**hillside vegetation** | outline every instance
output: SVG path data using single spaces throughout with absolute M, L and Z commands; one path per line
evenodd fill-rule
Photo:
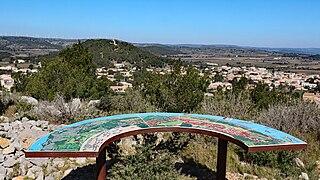
M 92 55 L 94 63 L 98 66 L 109 66 L 111 61 L 124 62 L 122 61 L 128 62 L 136 66 L 141 67 L 151 67 L 149 66 L 158 67 L 162 67 L 166 65 L 166 63 L 172 63 L 172 60 L 166 58 L 162 58 L 155 55 L 147 51 L 145 51 L 129 43 L 122 41 L 116 40 L 98 39 L 93 40 L 87 40 L 83 42 L 83 46 L 87 48 Z
M 168 56 L 173 55 L 182 54 L 184 53 L 177 48 L 170 46 L 163 45 L 159 44 L 153 44 L 151 45 L 140 45 L 140 48 L 156 55 L 163 56 L 170 55 Z

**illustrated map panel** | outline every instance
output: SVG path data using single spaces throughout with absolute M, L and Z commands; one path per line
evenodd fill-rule
M 40 138 L 29 147 L 28 152 L 98 152 L 101 145 L 110 138 L 125 132 L 150 128 L 159 128 L 174 127 L 198 129 L 208 131 L 219 133 L 243 142 L 247 147 L 286 145 L 295 145 L 306 144 L 305 142 L 281 131 L 248 121 L 209 115 L 173 113 L 141 113 L 139 114 L 127 114 L 110 116 L 86 120 L 65 126 L 50 133 Z

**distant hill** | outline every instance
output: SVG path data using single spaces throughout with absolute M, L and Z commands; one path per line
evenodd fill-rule
M 98 66 L 108 66 L 111 61 L 125 61 L 138 66 L 143 67 L 150 67 L 148 66 L 161 67 L 167 63 L 171 63 L 173 61 L 169 59 L 157 56 L 149 52 L 135 46 L 127 42 L 117 40 L 99 39 L 93 39 L 91 40 L 87 40 L 83 42 L 83 45 L 88 48 L 92 55 L 93 55 L 94 61 Z
M 11 50 L 30 49 L 61 49 L 67 45 L 76 42 L 76 40 L 58 39 L 42 38 L 26 37 L 6 36 L 0 36 L 0 49 L 5 50 Z
M 275 52 L 288 53 L 305 54 L 309 55 L 313 55 L 320 54 L 320 48 L 258 48 L 256 49 L 261 49 L 263 50 Z
M 139 66 L 153 66 L 158 67 L 163 66 L 171 61 L 170 59 L 161 57 L 148 51 L 145 49 L 136 47 L 132 44 L 122 41 L 117 40 L 99 39 L 91 39 L 89 40 L 80 40 L 84 46 L 88 48 L 92 55 L 93 55 L 94 61 L 98 66 L 108 66 L 111 61 L 126 61 Z M 0 59 L 7 58 L 13 55 L 18 55 L 25 54 L 28 56 L 38 56 L 45 55 L 45 57 L 52 57 L 56 56 L 57 52 L 68 46 L 78 42 L 78 40 L 72 39 L 41 38 L 27 37 L 5 36 L 0 36 Z
M 172 55 L 183 54 L 183 52 L 179 50 L 179 48 L 172 46 L 168 45 L 156 44 L 134 44 L 138 47 L 142 48 L 142 49 L 159 56 L 168 56 Z
M 5 58 L 9 58 L 13 55 L 11 53 L 5 52 L 0 51 L 0 60 L 1 60 Z
M 297 56 L 310 56 L 320 54 L 320 48 L 279 48 L 257 47 L 243 46 L 231 45 L 215 44 L 211 45 L 195 44 L 174 44 L 170 45 L 154 44 L 151 43 L 147 44 L 139 43 L 135 44 L 135 45 L 144 49 L 154 54 L 160 55 L 162 56 L 167 55 L 188 54 L 192 53 L 221 54 L 229 54 L 227 53 L 236 54 L 247 54 L 245 55 L 254 54 L 266 54 L 283 55 L 294 54 Z
M 273 53 L 268 51 L 261 49 L 247 47 L 243 47 L 234 45 L 219 45 L 221 44 L 213 45 L 191 44 L 175 44 L 171 45 L 153 44 L 145 44 L 141 43 L 143 44 L 135 44 L 135 45 L 144 49 L 154 54 L 163 56 L 166 55 L 170 56 L 174 55 L 183 54 L 196 54 L 200 53 L 205 54 L 255 54 L 260 54 Z

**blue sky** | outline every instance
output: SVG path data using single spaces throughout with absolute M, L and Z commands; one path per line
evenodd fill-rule
M 229 44 L 255 46 L 282 47 L 320 47 L 320 0 L 100 0 L 0 0 L 0 35 L 14 35 L 44 37 L 75 38 L 116 38 L 131 42 L 179 43 L 210 44 Z

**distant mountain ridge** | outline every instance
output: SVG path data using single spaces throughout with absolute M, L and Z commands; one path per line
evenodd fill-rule
M 61 49 L 70 44 L 77 42 L 77 40 L 68 39 L 48 38 L 36 38 L 32 37 L 14 36 L 0 36 L 0 49 L 5 50 L 25 49 Z
M 156 65 L 157 63 L 151 59 L 158 59 L 158 56 L 172 56 L 180 54 L 186 54 L 191 51 L 194 52 L 211 52 L 211 48 L 215 52 L 245 53 L 251 54 L 258 53 L 279 53 L 314 55 L 320 54 L 320 48 L 279 48 L 257 47 L 231 45 L 217 44 L 210 45 L 200 44 L 170 44 L 148 43 L 128 43 L 125 45 L 124 41 L 117 40 L 120 44 L 124 51 L 119 51 L 116 56 L 114 51 L 111 51 L 112 47 L 97 49 L 104 51 L 104 57 L 107 57 L 109 52 L 110 54 L 109 58 L 117 60 L 119 58 L 136 58 L 143 59 L 140 61 L 151 62 Z M 78 39 L 43 38 L 16 36 L 0 36 L 0 46 L 1 58 L 7 58 L 18 53 L 25 53 L 36 56 L 38 53 L 33 49 L 44 51 L 43 55 L 53 51 L 58 51 L 70 45 L 79 41 Z M 133 56 L 126 55 L 126 52 L 130 52 Z M 92 51 L 95 57 L 98 57 L 95 52 Z M 87 39 L 80 39 L 84 43 Z M 109 46 L 109 42 L 103 44 Z M 92 39 L 94 40 L 101 41 L 101 39 Z M 111 42 L 112 40 L 103 39 Z M 88 46 L 89 48 L 96 49 L 92 47 Z M 91 40 L 87 41 L 93 43 Z M 163 59 L 159 60 L 163 62 Z
M 320 48 L 259 48 L 257 49 L 261 49 L 263 50 L 276 52 L 287 53 L 291 53 L 304 54 L 313 55 L 320 54 Z
M 154 47 L 161 48 L 169 48 L 176 49 L 176 50 L 180 48 L 196 48 L 200 49 L 217 48 L 231 48 L 235 49 L 254 50 L 258 50 L 271 52 L 284 53 L 293 53 L 300 54 L 313 55 L 320 54 L 320 48 L 279 48 L 259 47 L 243 46 L 233 45 L 215 44 L 211 45 L 197 44 L 160 44 L 154 43 L 156 44 L 148 43 L 137 43 L 135 45 L 146 49 L 151 47 L 154 48 Z

